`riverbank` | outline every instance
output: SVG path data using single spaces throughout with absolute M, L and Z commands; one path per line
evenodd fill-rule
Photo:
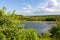
M 56 24 L 56 22 L 54 21 L 23 21 L 26 22 L 45 22 L 49 24 Z

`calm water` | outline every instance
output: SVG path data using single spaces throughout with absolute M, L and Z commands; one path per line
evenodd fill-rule
M 32 28 L 36 30 L 38 33 L 39 34 L 43 32 L 45 32 L 49 30 L 52 26 L 57 26 L 53 23 L 54 24 L 49 24 L 46 22 L 24 22 L 23 25 L 24 23 L 26 30 L 28 28 Z

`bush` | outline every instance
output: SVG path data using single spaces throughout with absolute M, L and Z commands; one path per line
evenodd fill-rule
M 45 21 L 56 21 L 56 19 L 54 18 L 46 18 Z

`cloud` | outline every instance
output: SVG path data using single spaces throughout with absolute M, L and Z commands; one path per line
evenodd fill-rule
M 55 6 L 59 5 L 58 4 L 57 0 L 49 0 L 50 5 Z
M 25 15 L 31 15 L 33 11 L 32 5 L 28 4 L 30 5 L 25 6 L 27 7 L 22 8 L 22 11 L 21 9 L 20 14 Z
M 59 2 L 56 0 L 47 0 L 49 1 L 42 3 L 38 3 L 40 4 L 35 7 L 31 7 L 33 6 L 29 4 L 29 5 L 26 6 L 28 7 L 22 8 L 21 14 L 22 13 L 24 15 L 60 15 L 60 2 Z

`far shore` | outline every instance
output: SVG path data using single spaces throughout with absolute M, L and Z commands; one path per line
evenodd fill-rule
M 56 24 L 56 22 L 54 21 L 23 21 L 26 22 L 46 22 L 50 24 L 52 24 L 52 23 Z

